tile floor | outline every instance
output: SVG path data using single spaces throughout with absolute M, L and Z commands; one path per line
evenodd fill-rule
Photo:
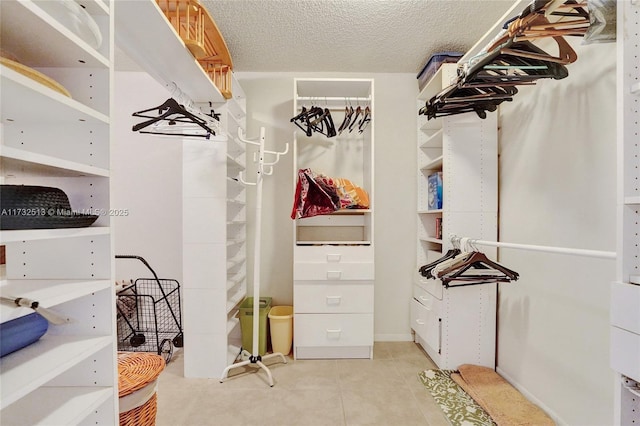
M 212 425 L 235 426 L 245 425 L 249 426 L 374 425 L 418 425 L 441 426 L 450 424 L 418 378 L 419 371 L 436 367 L 419 346 L 412 342 L 375 342 L 373 360 L 293 360 L 290 356 L 286 365 L 277 358 L 267 360 L 274 379 L 274 387 L 268 387 L 265 373 L 258 368 L 247 367 L 247 373 L 238 368 L 231 371 L 233 376 L 223 383 L 216 379 L 184 379 L 183 374 L 183 352 L 175 352 L 174 357 L 159 378 L 157 426 L 199 426 Z

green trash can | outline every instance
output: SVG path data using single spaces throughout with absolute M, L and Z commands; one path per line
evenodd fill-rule
M 239 308 L 239 316 L 241 328 L 242 340 L 243 349 L 253 354 L 253 297 L 247 297 L 241 304 Z M 272 297 L 260 297 L 259 302 L 259 331 L 258 352 L 261 356 L 265 354 L 267 350 L 267 316 L 271 308 Z

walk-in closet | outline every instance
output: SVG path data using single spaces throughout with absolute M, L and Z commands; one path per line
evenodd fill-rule
M 294 426 L 301 425 L 632 425 L 640 423 L 640 0 L 520 0 L 460 1 L 430 0 L 1 0 L 0 5 L 0 419 L 2 425 Z

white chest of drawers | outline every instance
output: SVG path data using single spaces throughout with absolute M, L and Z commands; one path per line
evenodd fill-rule
M 368 246 L 299 246 L 295 248 L 294 277 L 294 355 L 296 359 L 341 358 L 372 358 L 373 340 L 374 265 L 373 260 L 373 249 Z

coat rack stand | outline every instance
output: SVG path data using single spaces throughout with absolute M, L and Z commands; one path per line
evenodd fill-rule
M 260 287 L 261 231 L 262 187 L 263 177 L 272 175 L 273 171 L 273 166 L 279 162 L 281 155 L 285 155 L 289 149 L 288 142 L 283 152 L 264 150 L 265 140 L 265 128 L 261 126 L 259 141 L 257 142 L 244 139 L 241 129 L 238 129 L 238 138 L 243 143 L 251 145 L 258 146 L 258 151 L 257 156 L 254 152 L 254 160 L 257 164 L 257 174 L 255 182 L 246 182 L 241 171 L 239 179 L 243 184 L 251 186 L 256 186 L 256 206 L 254 250 L 253 307 L 253 327 L 252 354 L 243 349 L 242 354 L 244 358 L 249 357 L 244 361 L 227 366 L 223 372 L 220 380 L 221 384 L 228 377 L 228 373 L 231 369 L 246 366 L 244 365 L 255 364 L 265 371 L 268 377 L 269 384 L 272 388 L 274 384 L 270 369 L 261 361 L 279 356 L 286 365 L 287 361 L 282 353 L 274 353 L 263 356 L 259 355 L 259 309 Z M 265 162 L 265 155 L 270 155 L 275 156 L 275 160 L 270 162 Z

